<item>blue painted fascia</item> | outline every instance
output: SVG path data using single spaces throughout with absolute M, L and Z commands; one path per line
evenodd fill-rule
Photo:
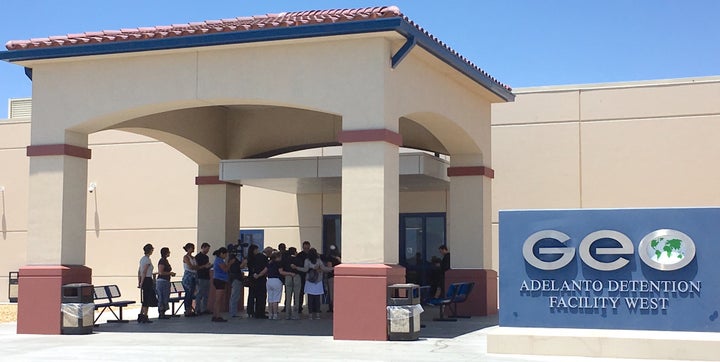
M 485 74 L 475 68 L 453 52 L 407 21 L 403 21 L 401 25 L 395 30 L 407 38 L 413 37 L 419 46 L 447 64 L 506 101 L 514 101 L 515 95 L 509 90 L 502 86 Z
M 33 69 L 31 68 L 25 67 L 24 70 L 26 76 L 32 81 L 33 77 Z
M 166 38 L 111 42 L 82 45 L 62 46 L 6 51 L 0 52 L 0 59 L 10 62 L 84 56 L 175 49 L 234 44 L 298 39 L 316 37 L 378 32 L 395 30 L 401 22 L 402 18 L 388 18 L 371 20 L 277 28 L 259 29 L 255 30 L 172 37 Z
M 410 40 L 393 56 L 392 64 L 397 65 L 408 52 L 417 44 L 441 60 L 506 101 L 514 101 L 514 94 L 475 68 L 405 19 L 400 17 L 391 18 L 290 27 L 274 28 L 164 38 L 114 42 L 5 51 L 0 52 L 0 60 L 10 62 L 124 53 L 223 45 L 309 38 L 391 31 L 396 31 Z M 402 53 L 404 47 L 408 48 Z

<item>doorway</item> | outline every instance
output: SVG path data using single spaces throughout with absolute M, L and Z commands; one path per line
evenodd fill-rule
M 446 213 L 422 213 L 420 214 L 400 214 L 399 257 L 399 263 L 406 268 L 406 278 L 408 283 L 413 283 L 421 285 L 428 285 L 430 273 L 432 265 L 431 261 L 433 257 L 441 257 L 438 248 L 446 243 Z

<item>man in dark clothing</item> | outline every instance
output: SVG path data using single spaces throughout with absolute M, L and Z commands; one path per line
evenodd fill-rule
M 305 259 L 307 258 L 309 250 L 311 249 L 311 245 L 309 241 L 303 241 L 302 246 L 302 251 L 298 253 L 295 259 L 295 263 L 300 266 L 304 266 Z M 298 271 L 301 277 L 301 288 L 299 302 L 299 313 L 302 313 L 303 307 L 304 294 L 305 294 L 304 288 L 306 277 L 306 272 Z
M 267 298 L 267 288 L 266 284 L 267 280 L 267 269 L 269 262 L 269 257 L 273 250 L 271 247 L 266 247 L 263 252 L 255 255 L 253 264 L 253 270 L 251 272 L 254 279 L 255 291 L 255 301 L 254 305 L 255 309 L 254 314 L 254 318 L 259 319 L 267 319 L 268 317 L 265 313 Z
M 441 255 L 442 255 L 442 259 L 440 265 L 441 272 L 442 274 L 441 278 L 442 294 L 445 290 L 445 275 L 446 271 L 450 270 L 451 265 L 450 260 L 450 254 L 446 245 L 442 245 L 438 248 Z
M 212 266 L 207 255 L 210 249 L 210 244 L 206 243 L 202 243 L 199 253 L 196 254 L 195 259 L 198 267 L 197 274 L 196 314 L 209 314 L 208 305 L 208 297 L 210 286 L 210 270 Z
M 279 243 L 278 246 L 278 250 L 281 254 L 281 268 L 286 264 L 286 260 L 288 257 L 288 251 L 285 243 Z M 285 313 L 286 311 L 286 307 L 284 307 L 283 308 L 281 312 Z M 284 276 L 282 279 L 284 286 Z M 287 299 L 286 301 L 286 305 L 287 307 Z

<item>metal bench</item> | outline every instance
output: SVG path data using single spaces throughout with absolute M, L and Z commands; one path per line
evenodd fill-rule
M 101 309 L 99 314 L 94 318 L 94 323 L 96 323 L 104 312 L 108 310 L 114 315 L 116 319 L 106 321 L 109 323 L 126 323 L 130 321 L 123 319 L 123 308 L 128 306 L 128 305 L 136 303 L 135 301 L 126 300 L 120 301 L 114 299 L 122 297 L 117 285 L 107 285 L 103 286 L 94 286 L 94 296 L 95 310 Z M 113 309 L 114 307 L 118 308 L 119 312 L 117 315 Z
M 180 308 L 184 306 L 185 292 L 184 286 L 183 286 L 181 281 L 172 281 L 170 288 L 170 296 L 168 301 L 171 305 L 171 315 L 176 316 L 180 309 Z M 175 303 L 179 303 L 180 304 L 176 307 Z M 189 307 L 192 308 L 192 306 Z
M 457 321 L 457 318 L 470 318 L 463 316 L 457 316 L 457 304 L 466 301 L 475 284 L 474 282 L 463 282 L 461 283 L 453 283 L 449 286 L 445 297 L 441 298 L 435 298 L 429 299 L 426 303 L 434 306 L 438 306 L 440 310 L 438 317 L 433 319 L 435 321 Z M 448 305 L 452 312 L 450 317 L 445 317 L 445 307 Z

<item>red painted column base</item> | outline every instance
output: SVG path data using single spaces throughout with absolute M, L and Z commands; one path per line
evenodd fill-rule
M 452 283 L 463 282 L 475 282 L 474 288 L 465 302 L 457 304 L 457 311 L 458 315 L 478 316 L 486 316 L 498 313 L 497 294 L 497 271 L 490 269 L 451 269 L 446 272 L 445 277 L 446 288 Z
M 19 269 L 18 300 L 18 311 L 17 334 L 61 334 L 61 287 L 66 284 L 73 283 L 92 283 L 92 272 L 90 268 L 80 265 L 43 265 L 41 266 L 24 266 Z
M 383 341 L 387 340 L 387 319 L 386 315 L 387 295 L 387 286 L 392 284 L 405 283 L 405 268 L 396 265 L 374 264 L 342 264 L 335 267 L 335 278 L 333 328 L 333 338 L 339 340 L 366 340 Z

